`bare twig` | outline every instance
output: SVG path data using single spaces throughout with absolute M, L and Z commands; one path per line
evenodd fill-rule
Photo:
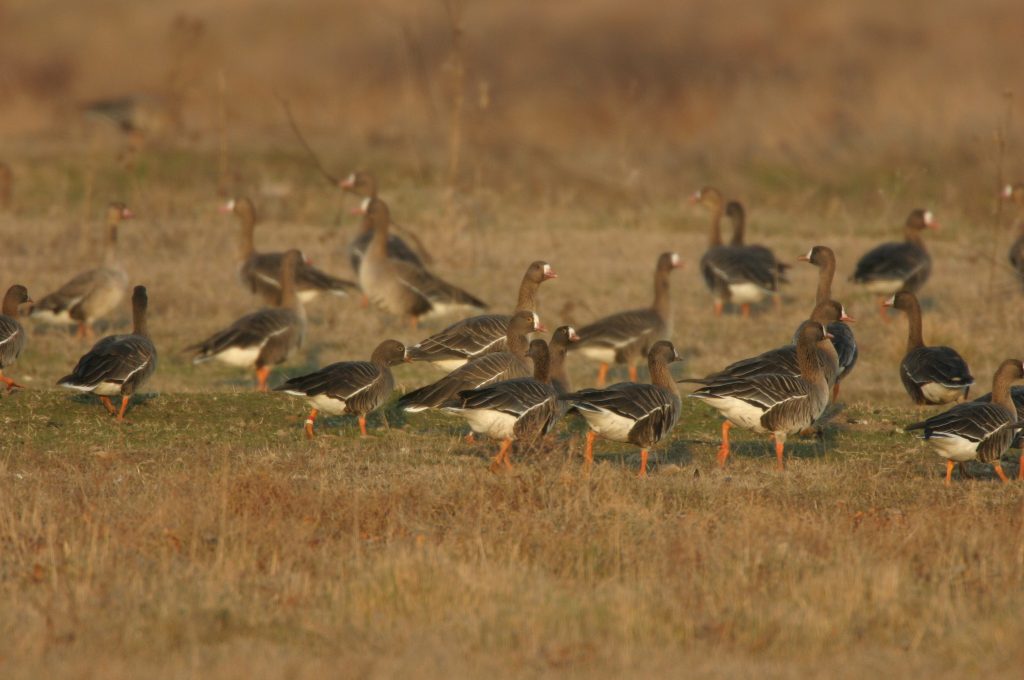
M 993 232 L 990 240 L 993 251 L 992 259 L 996 261 L 995 250 L 998 246 L 1002 222 L 1003 204 L 1002 191 L 1005 184 L 1005 160 L 1008 136 L 1012 118 L 1013 95 L 1012 91 L 1005 91 L 1004 96 L 1004 117 L 999 123 L 995 132 L 997 185 L 996 190 L 996 208 L 993 223 Z M 995 273 L 994 268 L 989 268 L 989 275 L 988 290 L 990 297 L 993 292 L 995 281 Z
M 319 171 L 322 176 L 335 186 L 339 184 L 340 180 L 328 171 L 323 164 L 320 159 L 304 137 L 297 124 L 290 108 L 289 102 L 279 93 L 275 92 L 275 96 L 278 100 L 286 115 L 290 127 L 295 136 L 305 151 L 312 165 Z

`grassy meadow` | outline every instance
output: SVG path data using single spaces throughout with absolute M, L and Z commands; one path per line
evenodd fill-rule
M 1024 658 L 1024 482 L 1004 486 L 980 463 L 945 489 L 942 460 L 900 427 L 921 417 L 898 382 L 907 324 L 896 314 L 883 324 L 872 297 L 847 282 L 858 256 L 882 240 L 897 239 L 910 209 L 930 208 L 942 227 L 925 235 L 935 268 L 922 294 L 925 342 L 954 346 L 967 358 L 982 394 L 1001 359 L 1024 356 L 1021 287 L 1004 256 L 1024 215 L 996 198 L 1001 184 L 1023 178 L 1018 96 L 1023 7 L 1009 2 L 860 3 L 733 0 L 717 4 L 441 2 L 271 2 L 0 2 L 0 157 L 14 172 L 10 206 L 0 210 L 0 288 L 23 282 L 37 300 L 100 257 L 104 205 L 122 199 L 138 216 L 120 230 L 119 258 L 134 283 L 147 285 L 159 368 L 118 427 L 97 402 L 54 387 L 87 347 L 64 330 L 25 322 L 30 344 L 9 374 L 28 388 L 0 398 L 0 677 L 581 677 L 1018 677 Z M 181 350 L 259 305 L 236 281 L 237 222 L 216 209 L 228 195 L 249 195 L 258 209 L 257 249 L 301 247 L 319 268 L 351 278 L 345 246 L 358 229 L 354 200 L 326 182 L 295 139 L 277 98 L 283 98 L 330 174 L 371 169 L 396 221 L 426 242 L 436 271 L 505 311 L 529 262 L 546 259 L 560 275 L 540 288 L 540 318 L 550 328 L 649 303 L 658 253 L 679 251 L 685 264 L 672 278 L 678 377 L 702 374 L 786 341 L 812 307 L 818 270 L 795 259 L 820 242 L 838 253 L 834 294 L 854 317 L 861 357 L 818 439 L 791 439 L 787 471 L 778 474 L 769 442 L 734 430 L 735 451 L 725 471 L 714 466 L 720 422 L 713 410 L 685 399 L 680 424 L 653 452 L 650 478 L 636 479 L 637 449 L 601 441 L 591 473 L 580 467 L 584 427 L 569 418 L 540 450 L 513 454 L 512 473 L 488 473 L 494 442 L 465 443 L 463 423 L 435 414 L 402 414 L 390 403 L 369 418 L 371 437 L 360 439 L 354 418 L 320 418 L 314 442 L 301 436 L 307 405 L 291 396 L 255 394 L 253 375 L 215 363 L 193 366 Z M 780 313 L 765 304 L 747 321 L 732 313 L 716 319 L 699 273 L 709 217 L 686 198 L 707 183 L 746 203 L 749 241 L 764 243 L 793 264 Z M 363 358 L 386 336 L 413 344 L 444 322 L 415 331 L 351 298 L 313 301 L 306 347 L 271 376 L 271 384 L 336 360 Z M 146 126 L 143 143 L 80 111 L 87 101 L 126 94 L 153 97 L 176 112 Z M 395 368 L 400 392 L 440 377 L 429 365 Z M 591 385 L 597 367 L 571 357 L 573 384 Z M 99 331 L 119 333 L 130 326 L 128 301 Z M 1015 451 L 1003 463 L 1011 477 L 1018 471 Z

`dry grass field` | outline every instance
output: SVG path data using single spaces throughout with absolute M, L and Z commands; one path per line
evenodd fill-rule
M 1020 286 L 1004 258 L 1021 215 L 996 200 L 1000 184 L 1023 177 L 1018 107 L 1024 5 L 1010 2 L 820 2 L 631 3 L 389 2 L 0 2 L 0 158 L 15 174 L 11 206 L 0 214 L 0 289 L 20 281 L 38 299 L 98 257 L 104 203 L 125 200 L 138 215 L 121 229 L 120 257 L 133 282 L 147 285 L 160 368 L 119 427 L 96 402 L 53 386 L 87 347 L 62 330 L 30 324 L 29 347 L 10 373 L 28 388 L 0 398 L 0 677 L 658 677 L 1020 677 L 1024 653 L 1024 482 L 1002 486 L 984 464 L 945 489 L 941 459 L 900 428 L 918 417 L 897 379 L 907 324 L 880 322 L 872 297 L 846 282 L 858 256 L 880 240 L 897 238 L 911 208 L 932 208 L 943 229 L 926 235 L 936 266 L 923 294 L 926 342 L 958 347 L 985 391 L 1000 360 L 1024 355 Z M 539 452 L 516 456 L 509 475 L 486 471 L 492 443 L 465 444 L 462 422 L 385 407 L 370 418 L 371 437 L 362 440 L 352 418 L 325 418 L 313 443 L 300 436 L 306 404 L 285 395 L 253 393 L 253 376 L 227 366 L 190 364 L 181 349 L 257 306 L 236 279 L 237 223 L 216 210 L 225 194 L 249 194 L 261 214 L 257 248 L 300 247 L 325 270 L 350 277 L 345 246 L 358 228 L 354 200 L 326 183 L 297 144 L 275 95 L 285 98 L 330 173 L 371 168 L 397 221 L 427 241 L 437 271 L 504 310 L 530 260 L 547 259 L 560 276 L 541 288 L 541 319 L 550 327 L 649 303 L 655 259 L 673 249 L 686 261 L 671 281 L 682 378 L 786 342 L 812 306 L 817 271 L 795 261 L 781 311 L 715 318 L 697 267 L 707 239 L 707 216 L 685 199 L 709 182 L 748 206 L 748 237 L 791 261 L 817 243 L 831 245 L 840 259 L 834 294 L 854 317 L 861 358 L 819 440 L 793 438 L 787 472 L 775 473 L 769 442 L 741 433 L 728 469 L 714 467 L 720 420 L 710 409 L 686 399 L 679 427 L 654 450 L 651 477 L 636 479 L 637 450 L 604 442 L 589 476 L 580 466 L 583 426 L 569 418 Z M 364 358 L 384 336 L 414 343 L 439 323 L 417 332 L 349 298 L 311 303 L 308 343 L 270 382 L 341 359 Z M 177 113 L 150 125 L 140 147 L 106 123 L 80 115 L 83 102 L 125 94 L 157 96 Z M 398 366 L 400 391 L 439 377 L 430 366 Z M 596 368 L 574 356 L 569 370 L 577 386 L 590 385 Z M 100 330 L 128 328 L 128 304 Z M 462 11 L 460 41 L 454 41 L 447 7 Z

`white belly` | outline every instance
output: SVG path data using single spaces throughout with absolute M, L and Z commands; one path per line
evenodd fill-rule
M 760 302 L 765 297 L 765 290 L 753 283 L 738 283 L 734 284 L 729 284 L 730 298 L 733 303 L 740 304 L 747 304 Z
M 315 289 L 299 290 L 296 295 L 299 300 L 304 303 L 308 303 L 313 300 L 319 295 L 320 291 Z
M 762 426 L 761 421 L 764 411 L 742 400 L 731 397 L 702 398 L 701 399 L 716 409 L 732 423 L 745 429 L 760 433 L 767 433 L 766 429 Z
M 47 324 L 60 325 L 66 325 L 79 323 L 71 317 L 68 309 L 66 309 L 56 313 L 52 310 L 34 309 L 30 315 L 30 318 Z
M 347 405 L 345 401 L 337 398 L 333 398 L 326 395 L 322 394 L 314 397 L 307 397 L 308 403 L 319 411 L 333 415 L 340 415 L 344 414 Z
M 218 360 L 227 364 L 240 367 L 253 367 L 260 352 L 263 346 L 254 346 L 245 348 L 233 347 L 227 348 L 213 357 Z
M 894 294 L 902 288 L 904 283 L 903 279 L 879 279 L 868 282 L 865 286 L 868 291 L 880 295 L 890 296 Z
M 580 413 L 584 416 L 592 430 L 599 435 L 607 439 L 620 442 L 628 442 L 629 433 L 636 424 L 633 420 L 606 410 L 594 411 L 579 409 Z
M 484 409 L 472 409 L 468 410 L 456 409 L 451 409 L 451 412 L 456 413 L 466 419 L 473 431 L 497 439 L 505 439 L 513 437 L 516 418 L 512 415 L 496 411 Z
M 608 364 L 614 363 L 616 353 L 614 349 L 608 347 L 596 346 L 584 346 L 578 352 L 588 359 L 598 362 Z
M 467 359 L 444 359 L 438 361 L 430 362 L 435 366 L 442 369 L 447 372 L 451 372 L 464 365 L 467 363 Z
M 944 386 L 937 383 L 927 383 L 921 386 L 921 390 L 924 395 L 929 401 L 937 403 L 948 403 L 956 401 L 963 397 L 966 388 L 960 387 L 953 388 Z
M 91 391 L 95 394 L 109 397 L 121 395 L 121 385 L 108 382 L 101 382 Z
M 973 442 L 958 436 L 934 436 L 928 440 L 935 449 L 938 454 L 945 458 L 960 462 L 972 460 L 977 457 L 977 442 Z

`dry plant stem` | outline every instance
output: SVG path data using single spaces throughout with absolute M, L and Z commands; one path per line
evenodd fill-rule
M 307 155 L 312 166 L 333 186 L 337 186 L 340 180 L 327 170 L 319 158 L 302 133 L 296 122 L 291 110 L 288 100 L 278 93 L 274 93 L 285 114 L 291 130 Z

